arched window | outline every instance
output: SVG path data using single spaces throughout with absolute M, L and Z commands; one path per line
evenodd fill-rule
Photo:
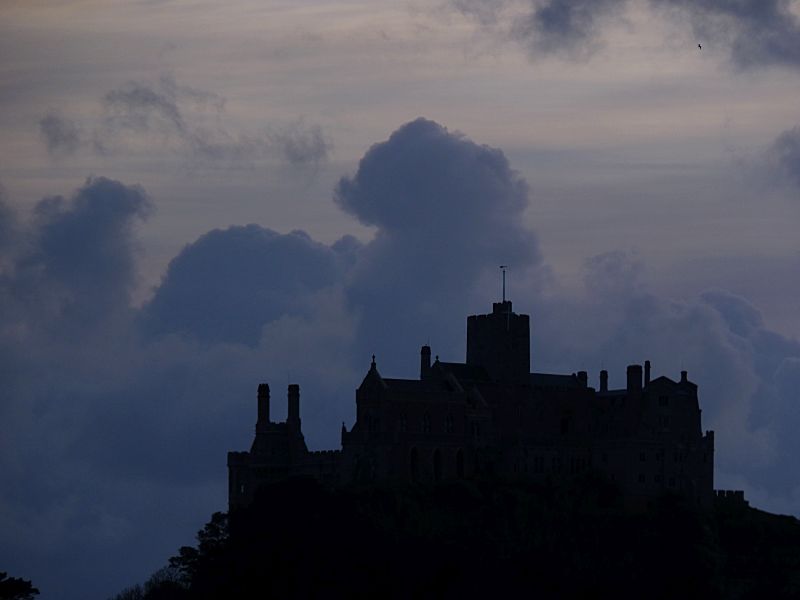
M 412 481 L 415 482 L 419 480 L 419 461 L 418 452 L 416 447 L 411 449 L 410 456 L 410 476 Z
M 441 481 L 442 475 L 442 467 L 441 454 L 440 449 L 436 448 L 433 454 L 433 474 L 435 482 Z
M 458 478 L 460 479 L 464 478 L 464 454 L 462 449 L 458 449 L 456 453 L 456 473 Z

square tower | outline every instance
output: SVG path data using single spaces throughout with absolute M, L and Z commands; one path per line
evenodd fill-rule
M 466 364 L 483 367 L 495 381 L 505 383 L 528 384 L 530 369 L 530 344 L 529 315 L 513 313 L 511 300 L 497 303 L 493 303 L 493 310 L 491 314 L 469 316 L 467 322 L 467 351 Z

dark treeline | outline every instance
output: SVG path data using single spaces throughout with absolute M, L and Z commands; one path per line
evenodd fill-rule
M 800 524 L 796 519 L 768 514 L 745 506 L 722 503 L 706 514 L 685 507 L 675 498 L 665 498 L 645 514 L 627 514 L 617 508 L 613 489 L 594 481 L 585 481 L 568 489 L 544 489 L 530 485 L 489 482 L 462 482 L 430 486 L 378 486 L 331 490 L 309 480 L 294 480 L 265 487 L 253 505 L 230 516 L 217 512 L 199 534 L 197 547 L 186 547 L 145 584 L 121 592 L 114 600 L 243 598 L 420 597 L 502 597 L 514 594 L 555 596 L 675 598 L 679 597 L 734 598 L 795 597 L 800 594 Z
M 7 573 L 0 571 L 0 600 L 33 600 L 35 596 L 39 595 L 39 590 L 32 585 L 31 581 L 13 577 L 9 577 Z

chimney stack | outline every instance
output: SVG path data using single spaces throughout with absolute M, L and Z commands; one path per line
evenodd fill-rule
M 579 371 L 577 374 L 577 378 L 583 388 L 588 386 L 588 375 L 586 371 Z
M 600 392 L 608 392 L 608 371 L 604 369 L 600 373 Z
M 427 379 L 430 373 L 431 363 L 431 350 L 430 346 L 426 344 L 422 346 L 421 350 L 420 371 L 420 380 Z
M 267 383 L 260 383 L 257 389 L 258 411 L 257 425 L 267 425 L 270 421 L 270 389 Z
M 299 384 L 290 384 L 288 387 L 288 405 L 287 424 L 295 425 L 298 430 L 300 426 L 299 401 L 300 402 Z
M 642 369 L 641 365 L 635 365 L 637 364 L 627 366 L 627 389 L 629 394 L 634 393 L 640 393 L 642 389 Z
M 651 364 L 649 360 L 646 360 L 644 366 L 644 385 L 646 386 L 650 383 L 651 375 Z
M 686 383 L 688 382 L 688 378 L 687 376 L 688 374 L 686 370 L 682 370 L 681 372 L 681 376 L 680 383 Z

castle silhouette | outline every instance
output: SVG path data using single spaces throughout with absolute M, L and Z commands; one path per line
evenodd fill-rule
M 697 507 L 710 507 L 715 495 L 743 500 L 742 492 L 716 492 L 713 487 L 714 431 L 702 432 L 697 387 L 682 370 L 679 382 L 663 376 L 652 379 L 650 362 L 627 366 L 627 387 L 608 390 L 608 371 L 600 371 L 599 390 L 589 386 L 585 370 L 568 375 L 530 372 L 529 315 L 513 313 L 511 300 L 494 303 L 490 314 L 468 316 L 466 363 L 431 361 L 431 347 L 422 345 L 419 379 L 383 378 L 374 359 L 356 393 L 357 419 L 349 431 L 342 425 L 341 450 L 309 452 L 301 429 L 299 385 L 288 385 L 288 414 L 285 422 L 270 422 L 270 389 L 266 383 L 258 385 L 258 413 L 255 438 L 249 451 L 228 453 L 230 510 L 248 505 L 261 485 L 296 476 L 310 476 L 333 486 L 359 482 L 428 482 L 495 477 L 553 484 L 570 481 L 593 472 L 616 485 L 625 507 L 643 510 L 662 494 L 676 494 Z

